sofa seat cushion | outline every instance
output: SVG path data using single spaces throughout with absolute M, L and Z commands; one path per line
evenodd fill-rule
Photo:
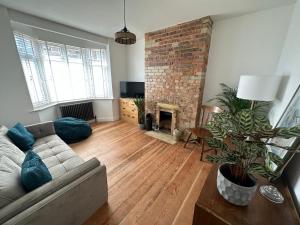
M 33 151 L 38 154 L 46 165 L 49 170 L 52 177 L 54 179 L 60 176 L 71 170 L 84 162 L 84 160 L 77 156 L 75 152 L 56 135 L 51 135 L 36 140 L 35 144 L 33 146 Z
M 4 207 L 5 206 L 26 194 L 25 190 L 22 187 L 20 176 L 21 171 L 21 167 L 9 158 L 5 156 L 0 156 L 0 208 Z

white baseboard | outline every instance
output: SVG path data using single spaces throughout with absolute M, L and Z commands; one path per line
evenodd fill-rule
M 101 117 L 103 118 L 98 118 L 96 119 L 98 123 L 99 122 L 106 122 L 115 121 L 119 120 L 119 117 Z

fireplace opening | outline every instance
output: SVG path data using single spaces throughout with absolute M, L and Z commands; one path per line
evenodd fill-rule
M 159 129 L 164 132 L 172 134 L 171 133 L 172 116 L 172 113 L 163 111 L 160 111 L 159 124 Z

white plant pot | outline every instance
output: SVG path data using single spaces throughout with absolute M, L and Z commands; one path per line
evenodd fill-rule
M 249 187 L 239 185 L 232 182 L 222 174 L 222 167 L 226 166 L 226 164 L 224 164 L 219 167 L 217 175 L 217 187 L 218 191 L 222 196 L 224 199 L 235 205 L 241 206 L 245 206 L 249 204 L 255 194 L 257 187 L 257 183 L 253 178 L 249 177 L 253 182 L 253 186 L 249 186 Z

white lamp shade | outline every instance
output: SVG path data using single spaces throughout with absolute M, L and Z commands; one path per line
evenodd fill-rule
M 269 76 L 247 75 L 243 75 L 241 76 L 240 77 L 239 84 L 237 93 L 237 97 L 243 99 L 258 101 L 272 101 L 276 98 L 276 94 L 280 83 L 281 77 L 279 76 Z

